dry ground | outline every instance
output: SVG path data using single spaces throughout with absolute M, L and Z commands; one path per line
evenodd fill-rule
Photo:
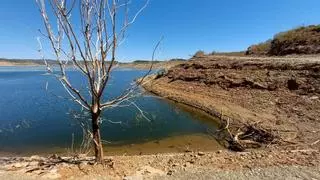
M 93 158 L 89 157 L 81 157 L 77 158 L 53 156 L 46 158 L 36 156 L 20 158 L 0 158 L 0 178 L 11 179 L 239 179 L 267 179 L 274 178 L 281 179 L 292 177 L 298 179 L 316 179 L 320 178 L 319 164 L 320 160 L 319 151 L 303 150 L 305 151 L 268 151 L 270 150 L 251 151 L 238 153 L 220 150 L 215 152 L 188 152 L 184 153 L 126 156 L 113 156 L 107 157 L 105 166 L 99 165 L 93 165 Z
M 274 144 L 273 147 L 283 149 L 320 149 L 320 57 L 304 58 L 264 58 L 228 57 L 206 56 L 207 57 L 197 58 L 169 69 L 167 74 L 149 77 L 148 83 L 143 86 L 149 91 L 172 100 L 198 108 L 212 115 L 220 117 L 225 121 L 228 121 L 230 125 L 228 127 L 231 131 L 233 136 L 243 141 L 250 140 L 259 143 L 259 146 Z M 267 133 L 262 135 L 258 132 Z

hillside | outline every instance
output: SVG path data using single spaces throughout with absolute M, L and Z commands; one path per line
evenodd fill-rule
M 44 66 L 45 64 L 43 60 L 35 59 L 12 59 L 0 58 L 0 66 Z M 47 60 L 47 63 L 51 65 L 55 65 L 56 63 L 56 61 L 52 60 Z
M 194 58 L 187 62 L 178 65 L 169 69 L 166 73 L 155 76 L 144 86 L 147 90 L 159 95 L 181 103 L 195 107 L 221 119 L 223 126 L 226 126 L 232 135 L 224 143 L 228 148 L 239 150 L 239 148 L 233 146 L 235 142 L 240 143 L 242 148 L 263 147 L 279 147 L 280 149 L 313 148 L 320 149 L 319 137 L 320 121 L 320 83 L 319 79 L 320 75 L 320 58 L 315 57 L 311 58 L 287 58 L 227 57 L 205 56 L 200 58 Z
M 275 35 L 272 39 L 262 43 L 250 46 L 246 52 L 247 55 L 260 55 L 277 56 L 281 56 L 295 54 L 320 54 L 320 25 L 310 25 L 312 26 L 301 27 L 291 30 L 284 32 L 279 33 Z

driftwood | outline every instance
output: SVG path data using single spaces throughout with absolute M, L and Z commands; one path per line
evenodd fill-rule
M 258 148 L 263 146 L 264 145 L 269 145 L 274 142 L 275 138 L 277 137 L 270 132 L 258 126 L 259 122 L 258 122 L 251 124 L 243 124 L 239 126 L 242 126 L 235 131 L 231 129 L 234 129 L 234 127 L 231 127 L 230 122 L 232 119 L 228 117 L 222 115 L 222 112 L 220 118 L 220 119 L 224 125 L 224 126 L 215 132 L 209 130 L 210 133 L 219 139 L 223 139 L 223 141 L 226 141 L 226 145 L 228 149 L 235 151 L 244 151 L 245 149 L 252 148 Z

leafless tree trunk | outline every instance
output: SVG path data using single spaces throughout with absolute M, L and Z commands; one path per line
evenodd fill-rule
M 101 139 L 99 123 L 99 119 L 101 112 L 99 111 L 97 112 L 93 112 L 91 113 L 92 117 L 92 130 L 94 145 L 94 149 L 96 160 L 97 162 L 101 162 L 103 159 L 103 148 Z
M 134 23 L 139 14 L 145 9 L 149 1 L 147 0 L 142 4 L 140 9 L 129 19 L 128 7 L 131 3 L 127 0 L 36 0 L 41 16 L 43 20 L 46 33 L 39 32 L 48 39 L 60 69 L 56 72 L 47 64 L 48 69 L 61 83 L 73 101 L 77 103 L 84 109 L 91 113 L 92 123 L 91 135 L 94 147 L 96 161 L 101 163 L 103 159 L 103 149 L 101 136 L 100 132 L 101 116 L 102 111 L 107 108 L 118 106 L 122 103 L 126 102 L 133 105 L 138 108 L 131 100 L 134 96 L 134 91 L 143 81 L 144 77 L 137 83 L 123 92 L 119 97 L 107 100 L 103 99 L 104 92 L 110 78 L 111 72 L 116 64 L 116 54 L 118 46 L 123 42 L 127 28 Z M 71 64 L 88 80 L 87 94 L 77 89 L 70 81 L 66 71 L 66 67 Z M 80 13 L 80 17 L 73 18 L 73 13 L 77 8 Z M 42 55 L 42 45 L 39 39 L 39 51 Z M 78 19 L 79 23 L 74 23 L 75 19 Z M 150 69 L 146 75 L 151 72 L 152 64 Z M 158 48 L 159 42 L 154 51 Z M 50 6 L 49 10 L 45 7 Z M 90 95 L 89 99 L 86 94 Z M 45 61 L 44 55 L 42 56 Z

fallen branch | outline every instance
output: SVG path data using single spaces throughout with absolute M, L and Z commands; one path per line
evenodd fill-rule
M 318 140 L 314 142 L 311 144 L 313 146 L 319 143 L 320 141 L 320 140 Z

